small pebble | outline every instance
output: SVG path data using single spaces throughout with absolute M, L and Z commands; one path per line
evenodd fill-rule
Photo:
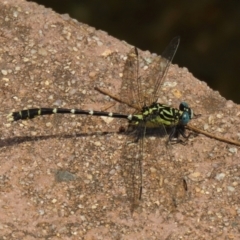
M 1 70 L 1 73 L 6 76 L 8 74 L 7 70 L 3 70 L 5 69 Z
M 235 188 L 231 186 L 229 186 L 227 187 L 228 191 L 233 192 L 235 191 Z
M 221 174 L 217 174 L 215 178 L 216 179 L 219 181 L 220 181 L 224 179 L 225 175 L 224 173 L 219 173 Z

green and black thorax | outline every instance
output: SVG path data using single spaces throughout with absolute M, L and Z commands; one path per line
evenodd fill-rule
M 152 105 L 148 106 L 144 106 L 140 114 L 134 114 L 131 119 L 129 116 L 130 124 L 135 125 L 137 125 L 143 121 L 147 128 L 156 128 L 161 126 L 172 127 L 179 125 L 185 125 L 191 120 L 193 116 L 193 112 L 191 108 L 189 108 L 187 104 L 184 102 L 182 102 L 179 107 L 179 109 L 174 108 L 163 104 L 157 103 L 152 103 Z

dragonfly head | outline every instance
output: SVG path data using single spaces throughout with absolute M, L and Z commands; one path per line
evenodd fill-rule
M 186 102 L 181 102 L 179 106 L 179 109 L 183 112 L 180 119 L 180 124 L 184 125 L 188 125 L 186 124 L 192 119 L 194 114 L 193 115 L 193 110 L 190 108 Z

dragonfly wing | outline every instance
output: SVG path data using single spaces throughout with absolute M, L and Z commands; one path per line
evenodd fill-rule
M 150 65 L 148 69 L 148 74 L 146 74 L 146 77 L 141 81 L 143 81 L 145 85 L 144 87 L 145 91 L 144 95 L 145 99 L 145 103 L 147 106 L 157 101 L 157 100 L 160 95 L 160 91 L 165 79 L 167 73 L 171 62 L 175 54 L 177 49 L 180 42 L 180 37 L 175 37 L 169 44 L 163 53 L 162 53 L 161 57 L 155 57 Z
M 162 86 L 168 71 L 170 65 L 179 45 L 180 41 L 180 37 L 176 37 L 172 39 L 172 40 L 169 44 L 165 50 L 162 54 L 160 60 L 159 67 L 159 72 L 157 76 L 156 81 L 154 85 L 154 90 L 152 102 L 157 101 L 158 95 L 159 97 L 159 92 Z
M 144 127 L 138 127 L 130 131 L 127 135 L 127 141 L 123 149 L 121 158 L 122 160 L 122 174 L 125 184 L 127 197 L 130 203 L 130 208 L 132 213 L 138 206 L 141 198 L 142 186 L 142 173 L 143 153 Z
M 122 85 L 121 87 L 120 98 L 123 103 L 127 103 L 131 105 L 138 105 L 139 107 L 139 91 L 138 89 L 139 85 L 138 81 L 139 77 L 139 70 L 138 53 L 136 49 L 137 48 L 132 48 L 129 53 L 128 53 L 126 62 L 124 67 Z M 120 111 L 122 112 L 126 112 L 124 106 L 121 106 Z
M 185 200 L 186 196 L 186 191 L 183 184 L 183 177 L 182 166 L 176 160 L 174 155 L 173 146 L 168 141 L 168 135 L 163 125 L 161 125 L 157 128 L 147 129 L 144 140 L 144 157 L 148 161 L 144 161 L 143 188 L 147 192 L 143 191 L 143 198 L 149 198 L 149 200 L 144 202 L 149 202 L 149 206 L 151 203 L 153 208 L 158 205 L 170 211 L 174 210 L 177 206 Z

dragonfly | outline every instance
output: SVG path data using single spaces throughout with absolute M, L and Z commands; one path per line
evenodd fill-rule
M 128 166 L 128 172 L 132 172 L 127 177 L 131 183 L 127 193 L 129 199 L 132 203 L 132 210 L 142 198 L 143 182 L 143 165 L 145 150 L 145 140 L 147 136 L 154 134 L 168 137 L 168 142 L 179 140 L 181 136 L 184 138 L 189 138 L 185 133 L 185 127 L 194 116 L 193 111 L 186 102 L 181 102 L 178 109 L 165 104 L 158 103 L 158 99 L 170 65 L 179 45 L 180 37 L 174 37 L 160 57 L 155 57 L 149 66 L 149 74 L 146 76 L 141 76 L 140 71 L 140 58 L 137 48 L 132 48 L 128 54 L 124 67 L 122 84 L 120 92 L 120 98 L 122 103 L 119 112 L 111 112 L 63 108 L 34 108 L 17 111 L 10 113 L 7 117 L 8 121 L 28 120 L 42 115 L 63 114 L 73 114 L 110 117 L 113 118 L 124 119 L 128 121 L 127 140 L 121 157 Z M 127 107 L 135 108 L 139 111 L 132 113 L 127 113 Z

